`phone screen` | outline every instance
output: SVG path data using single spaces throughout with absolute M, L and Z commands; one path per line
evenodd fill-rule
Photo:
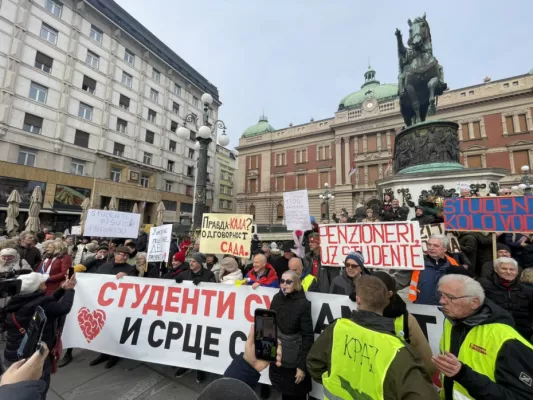
M 255 311 L 254 331 L 255 348 L 256 358 L 268 361 L 276 361 L 277 343 L 277 334 L 276 313 L 273 311 L 259 309 Z
M 47 319 L 43 309 L 39 306 L 38 306 L 31 320 L 27 329 L 24 337 L 21 343 L 17 352 L 18 356 L 22 359 L 23 358 L 27 359 L 33 355 L 37 349 L 37 345 L 41 340 L 42 335 Z
M 72 267 L 70 267 L 68 273 L 68 278 L 71 279 L 74 274 L 74 268 Z

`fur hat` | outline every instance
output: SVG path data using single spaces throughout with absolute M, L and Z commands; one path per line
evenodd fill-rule
M 13 248 L 5 248 L 0 251 L 0 256 L 9 256 L 16 257 L 18 254 L 17 250 Z
M 39 289 L 39 287 L 42 282 L 46 282 L 49 276 L 47 274 L 43 274 L 32 272 L 32 273 L 18 276 L 18 279 L 22 281 L 21 287 L 20 294 L 27 294 L 32 293 Z
M 281 254 L 281 250 L 279 249 L 277 244 L 276 242 L 272 242 L 270 245 L 270 253 L 274 255 L 279 255 Z
M 237 270 L 238 269 L 238 265 L 236 260 L 234 258 L 228 257 L 223 259 L 221 265 L 221 269 L 222 269 L 228 272 L 233 272 Z

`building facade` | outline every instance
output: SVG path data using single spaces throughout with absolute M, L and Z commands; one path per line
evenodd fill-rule
M 195 126 L 187 126 L 191 131 L 190 140 L 179 139 L 175 132 L 189 112 L 202 116 L 201 94 L 206 92 L 212 94 L 211 117 L 216 120 L 220 104 L 217 88 L 195 70 L 112 0 L 5 0 L 0 2 L 0 164 L 0 226 L 4 224 L 1 210 L 5 210 L 5 194 L 14 188 L 20 188 L 22 195 L 40 184 L 46 196 L 42 214 L 51 214 L 53 218 L 43 220 L 43 225 L 62 230 L 79 218 L 81 200 L 90 196 L 94 208 L 104 208 L 112 196 L 117 196 L 120 211 L 131 211 L 135 202 L 142 211 L 144 223 L 154 223 L 158 201 L 163 201 L 166 208 L 164 221 L 168 223 L 188 223 L 192 214 L 193 192 L 195 169 Z M 214 183 L 216 137 L 209 149 L 208 181 Z M 213 184 L 208 183 L 208 206 L 212 206 Z M 25 202 L 21 205 L 24 216 Z
M 237 176 L 237 160 L 238 154 L 235 150 L 231 150 L 217 144 L 216 151 L 215 176 L 215 182 L 213 208 L 213 212 L 224 213 L 235 213 L 236 209 L 236 192 L 234 188 L 234 181 Z
M 330 202 L 330 213 L 339 212 L 345 207 L 352 214 L 358 204 L 369 205 L 378 198 L 375 182 L 394 174 L 391 163 L 395 137 L 404 124 L 399 108 L 396 84 L 382 84 L 377 80 L 375 71 L 370 66 L 364 75 L 364 82 L 361 89 L 343 98 L 334 117 L 276 130 L 268 122 L 264 116 L 254 125 L 245 131 L 239 142 L 239 175 L 237 191 L 237 213 L 253 213 L 258 224 L 281 224 L 283 220 L 283 191 L 308 189 L 311 215 L 320 218 L 325 214 L 325 204 L 319 197 L 327 183 L 335 194 L 335 200 Z M 438 100 L 438 115 L 428 118 L 454 121 L 459 124 L 461 161 L 465 167 L 475 168 L 496 167 L 507 169 L 509 174 L 499 183 L 503 186 L 513 186 L 520 177 L 520 169 L 524 164 L 533 167 L 533 70 L 526 74 L 496 81 L 486 78 L 482 84 L 446 91 Z

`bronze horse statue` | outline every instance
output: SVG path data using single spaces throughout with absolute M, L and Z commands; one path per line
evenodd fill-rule
M 399 64 L 399 77 L 398 92 L 400 99 L 400 109 L 407 127 L 425 120 L 427 115 L 434 115 L 436 111 L 436 97 L 442 94 L 447 88 L 443 75 L 443 69 L 433 55 L 430 29 L 424 13 L 423 17 L 416 17 L 414 21 L 408 20 L 409 28 L 409 38 L 407 43 L 408 47 L 404 46 L 401 32 L 397 28 L 395 33 L 397 40 Z

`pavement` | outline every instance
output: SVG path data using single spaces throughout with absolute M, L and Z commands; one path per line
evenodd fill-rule
M 196 375 L 194 371 L 188 373 L 180 378 L 174 378 L 175 367 L 124 359 L 111 369 L 104 369 L 105 363 L 92 367 L 88 363 L 99 354 L 87 350 L 75 349 L 73 353 L 74 358 L 72 362 L 64 367 L 59 369 L 57 373 L 51 377 L 51 386 L 46 400 L 157 400 L 178 399 L 182 400 L 195 399 L 204 388 L 214 380 L 220 378 L 220 375 L 209 374 L 205 382 L 201 384 L 196 383 Z M 273 390 L 269 400 L 276 400 L 282 397 Z M 259 384 L 256 390 L 259 396 Z

